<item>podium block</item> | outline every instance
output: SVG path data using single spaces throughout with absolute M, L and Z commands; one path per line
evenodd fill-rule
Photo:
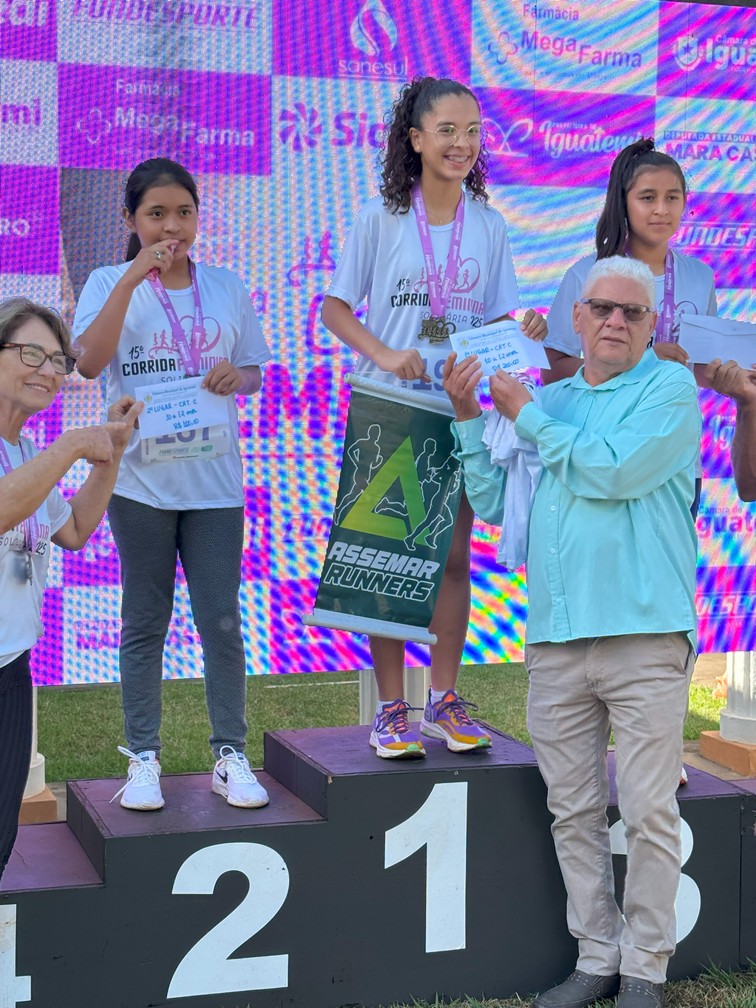
M 210 775 L 164 776 L 165 809 L 147 813 L 129 811 L 110 801 L 119 784 L 114 781 L 79 781 L 69 784 L 67 823 L 23 827 L 0 892 L 0 1005 L 51 1008 L 74 1004 L 79 1008 L 342 1008 L 469 996 L 483 999 L 530 993 L 559 981 L 575 964 L 575 945 L 565 926 L 565 895 L 552 844 L 544 788 L 530 748 L 493 730 L 493 751 L 452 754 L 432 740 L 423 762 L 379 761 L 368 745 L 368 726 L 268 733 L 261 779 L 272 797 L 269 807 L 252 810 L 235 809 L 210 791 Z M 686 853 L 678 916 L 683 933 L 669 975 L 694 975 L 711 962 L 730 969 L 756 956 L 756 887 L 756 793 L 691 769 L 689 786 L 680 792 Z M 618 887 L 623 884 L 622 824 L 614 828 Z

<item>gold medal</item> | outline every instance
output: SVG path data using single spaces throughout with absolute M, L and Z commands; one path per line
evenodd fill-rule
M 447 321 L 444 316 L 438 316 L 430 315 L 429 317 L 422 320 L 420 333 L 418 337 L 419 340 L 427 340 L 432 344 L 437 344 L 445 342 L 449 339 L 450 334 L 455 331 L 455 326 Z

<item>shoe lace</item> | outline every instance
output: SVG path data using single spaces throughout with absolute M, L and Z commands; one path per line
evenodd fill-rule
M 376 730 L 380 732 L 390 726 L 392 734 L 402 734 L 409 731 L 409 723 L 407 715 L 409 711 L 419 710 L 420 708 L 412 707 L 407 701 L 401 700 L 387 707 L 384 707 L 382 712 L 378 717 L 376 723 Z
M 447 713 L 450 719 L 455 724 L 461 726 L 468 726 L 474 724 L 473 720 L 468 714 L 467 709 L 476 711 L 480 708 L 475 703 L 465 700 L 455 693 L 452 700 L 442 700 L 438 705 L 438 709 L 439 713 Z
M 151 785 L 159 782 L 159 773 L 155 768 L 155 761 L 142 761 L 137 754 L 122 746 L 117 746 L 118 751 L 130 759 L 127 775 L 127 779 L 123 786 L 114 794 L 110 801 L 110 804 L 123 793 L 132 781 L 137 786 Z
M 252 771 L 245 755 L 236 751 L 232 746 L 223 746 L 220 751 L 220 758 L 223 760 L 230 777 L 236 782 L 254 783 L 257 779 Z

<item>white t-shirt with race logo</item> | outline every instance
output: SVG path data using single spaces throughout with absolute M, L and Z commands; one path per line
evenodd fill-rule
M 161 509 L 197 509 L 241 506 L 244 501 L 236 399 L 231 395 L 227 398 L 230 451 L 213 458 L 191 460 L 143 462 L 138 431 L 133 436 L 124 454 L 114 492 L 119 495 Z M 134 395 L 136 387 L 184 378 L 180 350 L 174 345 L 169 322 L 149 282 L 143 281 L 132 295 L 116 354 L 110 365 L 107 393 L 108 406 L 125 394 Z M 239 367 L 265 364 L 271 357 L 248 293 L 239 278 L 229 270 L 197 264 L 196 271 L 206 336 L 201 352 L 200 374 L 204 374 L 223 359 Z M 130 264 L 125 263 L 96 269 L 87 280 L 78 303 L 73 328 L 77 337 L 96 319 L 112 289 Z M 186 335 L 190 340 L 194 305 L 193 291 L 189 288 L 181 291 L 168 291 Z
M 406 213 L 389 213 L 380 196 L 363 206 L 347 239 L 328 294 L 347 303 L 354 311 L 366 297 L 368 305 L 365 323 L 370 332 L 392 349 L 417 349 L 426 361 L 431 383 L 402 381 L 389 373 L 379 371 L 369 359 L 360 355 L 355 371 L 367 377 L 445 397 L 441 377 L 444 363 L 452 348 L 449 340 L 436 344 L 419 338 L 423 319 L 431 315 L 423 254 L 413 208 Z M 506 225 L 500 213 L 465 193 L 465 214 L 456 281 L 444 317 L 457 332 L 475 328 L 511 312 L 520 303 Z M 430 227 L 434 258 L 443 278 L 454 224 Z
M 575 333 L 573 323 L 573 306 L 582 295 L 588 273 L 596 261 L 596 255 L 592 254 L 577 261 L 566 271 L 548 315 L 548 334 L 544 345 L 573 357 L 582 357 L 582 350 L 579 336 Z M 679 335 L 680 317 L 683 313 L 705 315 L 717 315 L 717 306 L 713 272 L 711 268 L 696 258 L 680 254 L 673 250 L 674 284 L 674 299 L 675 305 L 673 335 Z M 663 275 L 655 277 L 658 312 L 663 311 L 664 279 Z
M 42 625 L 40 615 L 44 588 L 49 564 L 51 539 L 70 517 L 72 509 L 57 489 L 53 489 L 36 513 L 39 529 L 39 538 L 35 552 L 31 554 L 32 574 L 31 582 L 27 576 L 27 559 L 29 555 L 24 545 L 24 530 L 21 524 L 0 535 L 0 596 L 3 602 L 0 618 L 0 667 L 4 666 L 32 647 L 42 632 Z M 12 467 L 16 468 L 38 453 L 30 440 L 22 436 L 23 456 L 20 446 L 4 442 Z

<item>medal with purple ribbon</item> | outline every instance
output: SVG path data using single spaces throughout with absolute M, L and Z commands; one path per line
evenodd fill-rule
M 188 260 L 194 303 L 194 307 L 191 337 L 188 341 L 176 311 L 157 271 L 153 271 L 145 277 L 152 288 L 168 319 L 174 343 L 178 349 L 183 363 L 186 378 L 199 376 L 201 352 L 206 333 L 203 323 L 203 314 L 195 266 L 192 261 Z
M 418 339 L 427 340 L 431 343 L 444 343 L 455 328 L 445 317 L 445 311 L 455 284 L 459 269 L 459 254 L 464 222 L 464 194 L 460 194 L 456 210 L 452 235 L 443 278 L 441 282 L 433 250 L 426 210 L 421 190 L 419 184 L 413 188 L 411 197 L 416 219 L 419 237 L 423 253 L 431 312 L 430 316 L 422 321 Z
M 664 290 L 662 309 L 658 316 L 655 329 L 655 342 L 678 343 L 678 336 L 674 330 L 675 317 L 674 312 L 675 308 L 674 297 L 674 263 L 672 253 L 669 249 L 665 256 Z

